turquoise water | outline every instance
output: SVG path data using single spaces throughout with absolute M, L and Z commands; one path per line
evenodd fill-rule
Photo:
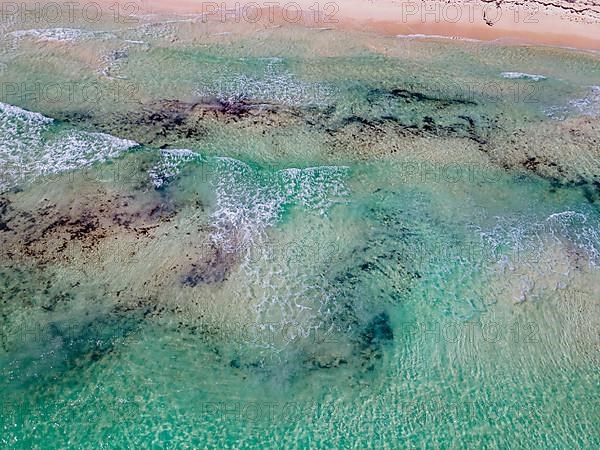
M 598 209 L 597 102 L 598 57 L 561 50 L 494 46 L 468 43 L 399 42 L 394 38 L 284 28 L 218 38 L 186 26 L 112 31 L 114 36 L 84 36 L 56 43 L 26 37 L 6 43 L 4 86 L 19 79 L 24 62 L 35 61 L 26 80 L 46 87 L 57 80 L 89 83 L 107 95 L 92 98 L 75 94 L 67 100 L 4 91 L 0 111 L 0 371 L 2 447 L 11 448 L 362 447 L 387 448 L 595 448 L 599 446 L 598 419 L 600 213 Z M 546 79 L 502 76 L 503 71 L 542 75 Z M 62 70 L 51 62 L 64 59 L 70 68 Z

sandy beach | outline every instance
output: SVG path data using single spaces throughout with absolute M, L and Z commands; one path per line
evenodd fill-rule
M 105 14 L 113 14 L 122 18 L 131 14 L 136 17 L 170 13 L 195 15 L 195 20 L 239 23 L 243 22 L 265 26 L 276 26 L 288 24 L 321 28 L 348 29 L 411 37 L 422 37 L 427 36 L 484 40 L 499 40 L 506 43 L 525 44 L 538 44 L 583 49 L 600 50 L 600 6 L 589 0 L 547 2 L 535 0 L 529 1 L 499 0 L 495 2 L 462 0 L 454 1 L 350 0 L 334 2 L 301 0 L 297 2 L 267 2 L 233 1 L 203 2 L 188 0 L 165 1 L 161 0 L 144 0 L 137 2 L 102 0 L 100 4 Z M 95 5 L 88 13 L 94 13 Z M 82 8 L 89 6 L 82 2 Z

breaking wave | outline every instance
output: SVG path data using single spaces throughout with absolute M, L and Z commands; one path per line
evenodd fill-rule
M 34 38 L 38 41 L 43 42 L 71 42 L 94 39 L 99 36 L 111 38 L 115 37 L 112 33 L 106 32 L 96 32 L 74 28 L 51 28 L 47 29 L 30 29 L 14 31 L 8 34 L 16 39 L 29 38 Z
M 311 214 L 303 214 L 302 219 L 314 225 L 327 222 L 328 212 L 333 205 L 344 202 L 349 193 L 345 183 L 349 167 L 326 166 L 275 170 L 258 167 L 236 159 L 227 157 L 205 157 L 189 150 L 163 150 L 161 161 L 150 170 L 149 175 L 156 188 L 161 188 L 173 180 L 188 163 L 198 162 L 207 166 L 215 195 L 215 203 L 211 218 L 212 231 L 210 237 L 212 243 L 222 251 L 235 256 L 239 261 L 243 282 L 239 287 L 240 301 L 251 302 L 255 325 L 247 338 L 247 343 L 264 350 L 271 355 L 280 351 L 292 342 L 306 337 L 315 330 L 330 326 L 334 311 L 334 295 L 324 276 L 318 272 L 322 266 L 315 256 L 327 240 L 314 236 L 318 228 L 300 227 L 294 240 L 282 242 L 268 238 L 268 230 L 280 224 L 288 210 L 298 207 Z
M 501 74 L 503 78 L 510 79 L 521 79 L 535 81 L 539 81 L 547 79 L 547 77 L 542 75 L 531 74 L 519 72 L 502 72 Z
M 53 127 L 54 120 L 37 113 L 28 111 L 8 104 L 0 103 L 0 193 L 21 184 L 32 181 L 41 176 L 59 173 L 84 167 L 116 157 L 121 153 L 137 145 L 134 141 L 119 138 L 103 133 L 93 133 L 74 130 L 60 130 Z
M 549 117 L 559 120 L 564 120 L 569 117 L 574 116 L 579 116 L 600 117 L 600 86 L 591 86 L 587 95 L 583 97 L 570 100 L 566 105 L 552 106 L 545 111 Z
M 217 197 L 217 206 L 213 216 L 214 232 L 213 239 L 231 251 L 244 250 L 258 238 L 262 237 L 267 228 L 274 225 L 281 217 L 287 206 L 300 205 L 324 215 L 331 205 L 348 194 L 343 181 L 348 171 L 348 167 L 324 166 L 301 169 L 295 168 L 284 169 L 273 172 L 253 168 L 244 162 L 232 158 L 220 157 L 217 161 L 217 176 L 215 182 Z

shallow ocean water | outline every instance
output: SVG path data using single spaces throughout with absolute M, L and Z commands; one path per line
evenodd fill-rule
M 556 49 L 413 40 L 289 27 L 260 30 L 239 26 L 239 35 L 214 35 L 210 25 L 159 23 L 121 29 L 113 26 L 95 34 L 61 30 L 22 33 L 3 38 L 3 89 L 0 108 L 0 373 L 2 445 L 9 448 L 238 447 L 387 447 L 598 448 L 599 284 L 600 242 L 597 83 L 600 66 L 597 56 Z M 506 72 L 540 75 L 545 79 L 502 76 Z

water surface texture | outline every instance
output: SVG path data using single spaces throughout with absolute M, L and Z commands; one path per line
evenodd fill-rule
M 3 35 L 0 44 L 0 441 L 2 448 L 542 448 L 599 448 L 600 209 L 600 60 L 597 55 L 572 50 L 445 40 L 410 39 L 298 27 L 260 28 L 247 23 L 225 33 L 222 25 L 154 16 L 126 26 L 112 23 L 50 28 L 19 27 Z

